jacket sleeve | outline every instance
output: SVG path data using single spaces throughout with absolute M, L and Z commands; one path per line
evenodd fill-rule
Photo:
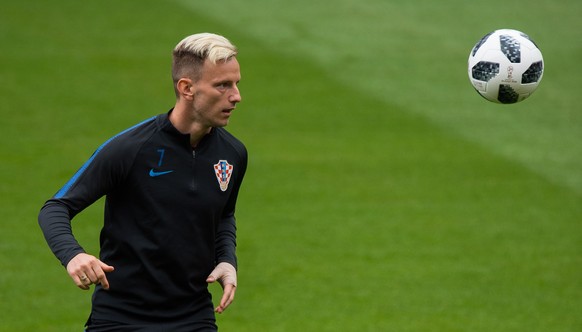
M 215 245 L 216 251 L 216 264 L 223 262 L 227 262 L 238 268 L 236 253 L 236 226 L 235 209 L 239 191 L 247 168 L 247 151 L 243 147 L 241 152 L 241 160 L 235 183 L 222 217 L 218 226 Z
M 119 152 L 120 147 L 112 142 L 108 141 L 96 150 L 90 158 L 58 192 L 43 205 L 38 216 L 39 225 L 51 250 L 65 267 L 75 255 L 85 252 L 72 233 L 71 221 L 75 216 L 104 195 L 122 176 L 126 163 Z
M 70 220 L 71 220 L 69 209 L 63 204 L 57 200 L 48 200 L 41 209 L 38 219 L 40 227 L 51 250 L 60 261 L 63 266 L 66 266 L 71 259 L 78 254 L 85 252 L 73 236 Z

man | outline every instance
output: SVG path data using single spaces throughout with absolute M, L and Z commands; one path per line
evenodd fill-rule
M 39 215 L 39 224 L 52 251 L 66 268 L 74 283 L 85 291 L 95 284 L 91 314 L 87 322 L 87 331 L 216 331 L 215 312 L 222 313 L 233 301 L 237 284 L 235 207 L 237 197 L 247 166 L 247 151 L 243 144 L 224 129 L 241 96 L 238 87 L 241 75 L 235 47 L 226 38 L 213 34 L 203 33 L 186 37 L 173 50 L 172 76 L 177 100 L 175 105 L 168 113 L 155 116 L 124 131 L 104 143 L 79 170 L 42 208 Z M 102 196 L 106 196 L 103 227 L 101 231 L 99 258 L 85 252 L 72 235 L 71 219 Z M 207 286 L 216 280 L 223 286 L 223 295 L 215 309 Z

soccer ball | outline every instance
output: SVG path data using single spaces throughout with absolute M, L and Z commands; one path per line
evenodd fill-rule
M 468 75 L 473 86 L 481 96 L 490 101 L 505 104 L 510 104 L 522 101 L 530 96 L 537 88 L 542 78 L 544 66 L 542 54 L 535 43 L 524 33 L 516 30 L 508 29 L 502 29 L 491 32 L 479 40 L 469 54 L 468 65 Z

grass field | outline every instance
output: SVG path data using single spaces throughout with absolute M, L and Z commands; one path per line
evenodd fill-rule
M 0 331 L 80 331 L 90 308 L 90 292 L 78 291 L 47 247 L 35 220 L 41 207 L 105 139 L 144 119 L 168 110 L 174 102 L 169 71 L 171 49 L 184 35 L 208 30 L 228 36 L 240 49 L 243 99 L 228 128 L 248 145 L 251 161 L 238 206 L 240 283 L 235 304 L 217 320 L 222 331 L 582 331 L 582 113 L 579 89 L 582 53 L 582 2 L 576 0 L 488 1 L 484 3 L 456 0 L 233 1 L 112 1 L 32 1 L 3 1 L 0 12 L 0 105 L 1 115 L 0 212 Z M 541 85 L 531 98 L 517 105 L 495 105 L 477 96 L 466 77 L 468 51 L 481 36 L 497 28 L 514 28 L 528 33 L 542 49 L 546 68 Z M 102 205 L 100 201 L 74 220 L 74 232 L 87 250 L 97 254 Z

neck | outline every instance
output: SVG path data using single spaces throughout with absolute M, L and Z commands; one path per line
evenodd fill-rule
M 190 143 L 192 147 L 196 147 L 202 138 L 211 131 L 212 128 L 203 125 L 188 116 L 186 110 L 177 103 L 172 111 L 169 116 L 169 119 L 173 126 L 181 133 L 190 135 Z

